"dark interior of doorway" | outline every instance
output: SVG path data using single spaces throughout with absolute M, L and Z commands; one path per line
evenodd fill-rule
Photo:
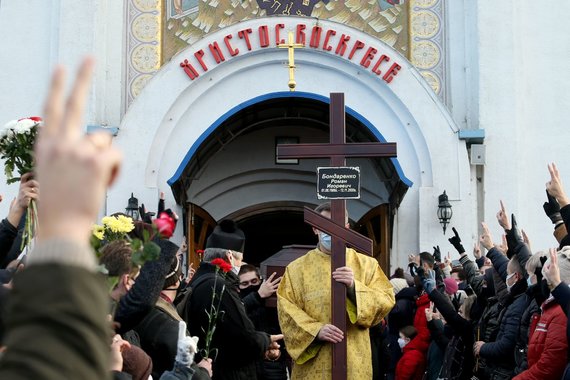
M 270 211 L 248 217 L 238 222 L 239 227 L 243 230 L 246 237 L 246 241 L 244 251 L 244 261 L 250 264 L 258 266 L 263 261 L 279 251 L 285 246 L 294 244 L 311 245 L 317 245 L 317 238 L 309 225 L 304 222 L 302 208 L 298 211 L 288 210 Z

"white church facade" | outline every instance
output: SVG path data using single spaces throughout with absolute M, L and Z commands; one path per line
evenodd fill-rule
M 367 26 L 358 28 L 354 14 L 338 12 L 339 2 L 290 2 L 290 8 L 265 9 L 255 2 L 218 2 L 225 15 L 246 10 L 256 15 L 238 21 L 207 14 L 207 1 L 127 0 L 123 3 L 107 0 L 81 5 L 68 0 L 30 1 L 0 0 L 0 29 L 3 33 L 0 121 L 41 113 L 41 103 L 52 67 L 60 62 L 73 67 L 84 54 L 94 54 L 98 63 L 86 124 L 89 128 L 102 127 L 116 131 L 114 142 L 125 154 L 121 178 L 108 193 L 105 214 L 123 210 L 131 193 L 152 210 L 161 191 L 166 192 L 166 204 L 182 216 L 175 237 L 189 236 L 191 253 L 201 248 L 209 227 L 227 217 L 237 221 L 247 235 L 245 260 L 257 263 L 277 252 L 283 245 L 313 243 L 310 228 L 302 222 L 302 207 L 318 205 L 315 168 L 329 165 L 326 159 L 279 160 L 276 156 L 276 143 L 327 143 L 329 138 L 329 93 L 345 93 L 347 142 L 396 142 L 397 158 L 348 159 L 348 166 L 359 166 L 362 174 L 360 199 L 346 201 L 353 227 L 374 240 L 376 257 L 386 267 L 405 266 L 408 255 L 440 245 L 444 253 L 452 250 L 437 218 L 438 196 L 445 191 L 454 212 L 449 225 L 459 229 L 467 250 L 479 233 L 478 221 L 487 220 L 500 240 L 495 220 L 500 198 L 512 210 L 538 250 L 555 245 L 551 226 L 542 209 L 548 162 L 556 161 L 570 184 L 570 163 L 565 161 L 565 142 L 569 136 L 563 111 L 570 106 L 569 75 L 561 62 L 569 62 L 570 51 L 561 49 L 568 27 L 559 12 L 525 1 L 479 2 L 434 0 L 379 1 L 376 8 L 392 31 L 384 34 L 373 15 L 359 11 Z M 295 92 L 288 89 L 287 51 L 276 46 L 286 40 L 289 31 L 304 48 L 295 49 Z M 16 20 L 25 16 L 38 27 L 29 31 Z M 185 36 L 187 44 L 173 48 L 173 36 Z M 5 198 L 16 189 L 5 187 Z M 556 7 L 570 9 L 569 5 L 556 2 Z

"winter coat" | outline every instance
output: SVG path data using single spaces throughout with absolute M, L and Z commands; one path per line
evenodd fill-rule
M 480 356 L 485 359 L 488 367 L 489 374 L 493 379 L 493 375 L 498 378 L 510 378 L 515 367 L 514 356 L 514 351 L 520 327 L 522 315 L 530 302 L 528 295 L 525 293 L 526 289 L 526 281 L 522 280 L 514 285 L 511 290 L 510 299 L 501 313 L 499 331 L 495 341 L 491 342 L 487 342 L 480 348 Z
M 0 223 L 0 261 L 1 264 L 0 268 L 5 268 L 9 263 L 8 259 L 9 253 L 14 242 L 17 236 L 18 232 L 17 228 L 10 223 L 7 219 L 3 219 Z
M 570 245 L 570 205 L 566 205 L 560 209 L 560 212 L 565 225 L 566 229 L 569 233 L 561 240 L 559 248 L 561 249 L 563 247 L 567 245 Z
M 177 352 L 177 348 L 179 329 L 179 322 L 181 319 L 173 305 L 159 297 L 155 306 L 135 329 L 139 336 L 142 349 L 151 357 L 153 365 L 152 374 L 153 379 L 159 379 L 164 372 L 173 369 Z M 192 365 L 193 379 L 197 380 L 210 378 L 205 369 Z
M 470 379 L 473 373 L 474 360 L 472 349 L 474 341 L 474 323 L 460 316 L 446 297 L 446 296 L 437 291 L 432 291 L 429 295 L 429 297 L 453 331 L 453 336 L 446 349 L 439 377 L 443 379 Z
M 437 380 L 443 363 L 445 351 L 450 341 L 444 332 L 444 326 L 441 320 L 432 319 L 432 320 L 428 322 L 428 328 L 430 331 L 432 340 L 429 347 L 427 355 L 427 363 L 426 380 Z
M 114 319 L 121 326 L 115 331 L 122 335 L 139 324 L 154 307 L 158 299 L 163 286 L 165 277 L 169 273 L 171 265 L 176 254 L 176 250 L 172 249 L 162 249 L 158 259 L 146 262 L 142 267 L 139 275 L 135 283 L 126 295 L 120 300 L 114 315 Z
M 396 367 L 396 380 L 422 380 L 425 371 L 426 365 L 425 345 L 423 341 L 417 338 L 417 336 L 409 342 L 403 349 L 403 353 Z
M 528 346 L 530 334 L 530 330 L 533 316 L 540 313 L 540 309 L 535 299 L 532 298 L 531 293 L 531 288 L 527 292 L 530 302 L 528 306 L 522 314 L 518 337 L 515 347 L 515 367 L 514 374 L 516 375 L 528 369 Z
M 563 280 L 556 288 L 552 290 L 552 294 L 556 299 L 567 318 L 570 314 L 570 287 Z M 564 380 L 570 380 L 570 364 L 567 364 L 566 369 L 564 373 Z M 567 325 L 566 333 L 567 341 L 570 342 L 570 324 Z
M 209 321 L 206 311 L 210 311 L 212 304 L 212 291 L 216 292 L 216 300 L 221 299 L 220 312 L 223 312 L 223 317 L 216 322 L 216 330 L 211 343 L 211 347 L 217 350 L 217 357 L 213 365 L 214 380 L 256 380 L 256 360 L 262 358 L 270 343 L 270 338 L 267 333 L 256 331 L 254 325 L 248 317 L 237 290 L 237 276 L 230 271 L 223 276 L 216 273 L 215 268 L 212 264 L 203 262 L 196 272 L 189 285 L 193 289 L 186 305 L 186 310 L 180 315 L 188 317 L 187 322 L 191 335 L 199 337 L 198 349 L 203 349 Z M 192 285 L 204 276 L 208 276 L 195 287 Z M 194 359 L 199 362 L 200 357 Z M 224 284 L 225 288 L 222 294 Z
M 548 299 L 542 306 L 542 316 L 535 315 L 537 322 L 533 323 L 528 350 L 528 369 L 514 378 L 518 380 L 535 379 L 560 379 L 564 371 L 567 360 L 568 341 L 565 334 L 567 326 L 567 318 L 558 303 L 553 299 Z
M 417 289 L 410 287 L 403 289 L 395 295 L 396 302 L 394 307 L 388 315 L 389 346 L 391 354 L 389 372 L 393 373 L 402 354 L 402 352 L 398 344 L 399 332 L 400 329 L 406 326 L 413 325 L 416 307 Z
M 259 286 L 257 286 L 254 291 L 249 292 L 249 294 L 245 295 L 242 299 L 247 315 L 253 323 L 256 330 L 266 332 L 270 334 L 280 334 L 281 332 L 279 325 L 276 308 L 266 308 L 264 299 L 262 299 L 258 292 Z M 289 357 L 282 349 L 282 354 L 278 360 L 272 361 L 263 358 L 258 360 L 256 364 L 258 379 L 269 380 L 287 380 L 287 361 Z

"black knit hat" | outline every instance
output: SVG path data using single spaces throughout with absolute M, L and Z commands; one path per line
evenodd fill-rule
M 217 225 L 209 236 L 206 242 L 206 248 L 219 248 L 242 252 L 244 251 L 245 237 L 243 232 L 233 220 L 224 220 Z

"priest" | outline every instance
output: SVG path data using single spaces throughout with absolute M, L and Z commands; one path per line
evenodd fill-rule
M 389 312 L 394 305 L 395 299 L 392 286 L 374 258 L 358 253 L 352 249 L 346 249 L 346 266 L 337 269 L 331 273 L 331 237 L 323 232 L 313 229 L 319 240 L 318 247 L 288 265 L 277 293 L 279 322 L 283 333 L 287 349 L 294 361 L 292 375 L 292 379 L 332 379 L 332 345 L 347 338 L 347 379 L 372 379 L 372 364 L 369 328 L 379 323 Z M 347 287 L 346 309 L 348 314 L 348 324 L 345 335 L 340 327 L 331 324 L 331 274 L 335 281 L 342 283 Z M 331 218 L 331 210 L 329 202 L 316 207 L 315 211 L 326 217 Z

